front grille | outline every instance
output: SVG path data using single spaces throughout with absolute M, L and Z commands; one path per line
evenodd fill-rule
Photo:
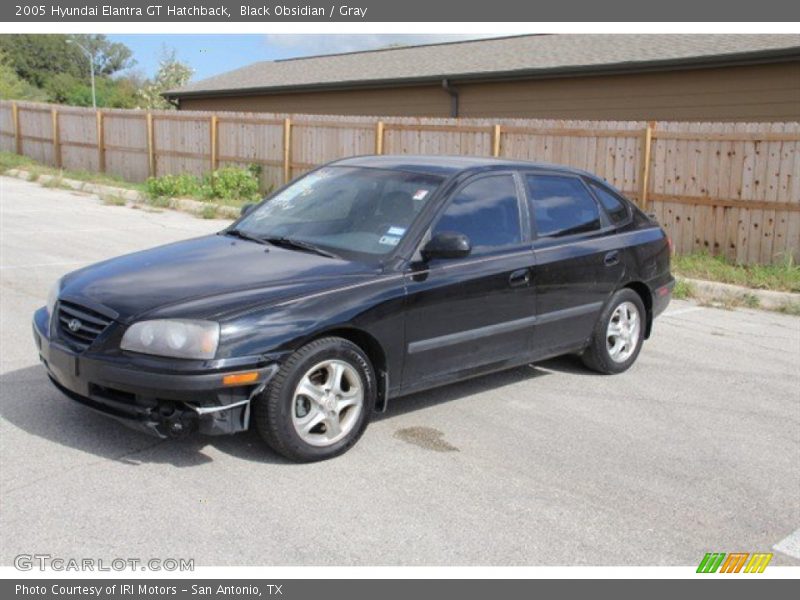
M 79 349 L 84 350 L 90 346 L 95 340 L 111 323 L 111 319 L 93 310 L 70 302 L 60 301 L 57 309 L 59 330 L 61 337 Z M 73 328 L 69 327 L 72 322 Z

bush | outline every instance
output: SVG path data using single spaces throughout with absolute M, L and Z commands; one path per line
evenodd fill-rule
M 198 195 L 201 186 L 200 181 L 197 177 L 187 174 L 182 174 L 178 175 L 167 175 L 156 178 L 151 177 L 146 180 L 146 190 L 149 196 L 153 198 L 159 198 L 188 197 Z
M 249 200 L 257 197 L 259 190 L 259 182 L 256 175 L 249 169 L 227 167 L 205 174 L 200 192 L 205 198 L 232 200 Z
M 222 200 L 247 201 L 259 198 L 259 186 L 258 171 L 251 168 L 246 169 L 227 167 L 205 174 L 202 179 L 189 174 L 167 175 L 156 178 L 149 178 L 146 183 L 146 191 L 151 198 L 193 197 L 208 200 L 218 199 Z

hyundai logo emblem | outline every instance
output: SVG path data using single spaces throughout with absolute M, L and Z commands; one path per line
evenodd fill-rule
M 67 324 L 69 330 L 73 332 L 77 332 L 82 326 L 82 322 L 78 319 L 76 318 L 72 318 Z

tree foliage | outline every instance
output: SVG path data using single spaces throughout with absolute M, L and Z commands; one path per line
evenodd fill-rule
M 19 77 L 40 88 L 44 88 L 49 80 L 56 75 L 67 74 L 79 79 L 89 79 L 90 66 L 88 57 L 78 45 L 82 45 L 93 55 L 96 74 L 100 76 L 111 76 L 134 65 L 131 50 L 123 44 L 111 41 L 104 35 L 60 35 L 15 34 L 0 36 L 0 48 L 16 71 Z
M 162 53 L 158 71 L 154 78 L 143 86 L 140 91 L 140 96 L 146 108 L 155 109 L 162 109 L 175 108 L 162 96 L 163 92 L 183 86 L 189 81 L 193 73 L 192 68 L 178 60 L 174 49 L 169 50 L 165 49 Z
M 3 51 L 0 49 L 0 99 L 42 100 L 46 99 L 46 95 L 42 91 L 21 78 L 19 76 L 14 68 L 9 62 Z
M 176 58 L 175 50 L 164 50 L 158 72 L 151 81 L 132 70 L 135 61 L 129 48 L 123 44 L 111 41 L 105 35 L 44 35 L 20 34 L 0 36 L 0 96 L 4 99 L 37 100 L 80 106 L 92 106 L 92 99 L 89 55 L 93 56 L 97 102 L 99 107 L 124 108 L 173 108 L 162 96 L 161 92 L 184 85 L 191 78 L 192 70 Z

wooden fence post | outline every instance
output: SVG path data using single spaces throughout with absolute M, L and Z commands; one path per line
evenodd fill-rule
M 214 171 L 217 169 L 218 161 L 218 115 L 212 115 L 210 119 L 210 156 L 211 170 Z
M 379 155 L 383 155 L 384 131 L 384 122 L 379 120 L 376 124 L 375 137 L 375 154 Z
M 291 131 L 292 125 L 290 117 L 284 120 L 283 161 L 283 180 L 284 184 L 290 183 L 291 175 Z
M 51 118 L 53 153 L 53 158 L 55 166 L 58 168 L 62 168 L 62 160 L 60 142 L 59 119 L 59 114 L 57 108 L 53 107 L 51 110 Z
M 492 157 L 500 157 L 501 132 L 501 127 L 499 124 L 495 124 L 493 128 L 492 139 Z
M 101 173 L 105 173 L 106 169 L 105 158 L 104 123 L 104 117 L 103 112 L 98 110 L 96 114 L 97 149 L 98 153 L 98 171 Z
M 19 108 L 16 102 L 12 102 L 12 118 L 14 127 L 15 145 L 15 150 L 16 154 L 21 155 L 22 153 L 22 138 L 20 129 Z
M 655 127 L 655 121 L 649 121 L 643 133 L 640 169 L 639 175 L 640 179 L 640 186 L 638 202 L 641 209 L 645 210 L 647 209 L 651 155 L 652 139 L 652 134 Z
M 150 177 L 156 177 L 156 171 L 154 147 L 154 136 L 153 117 L 152 113 L 148 111 L 146 114 L 146 126 L 148 161 L 148 172 Z

